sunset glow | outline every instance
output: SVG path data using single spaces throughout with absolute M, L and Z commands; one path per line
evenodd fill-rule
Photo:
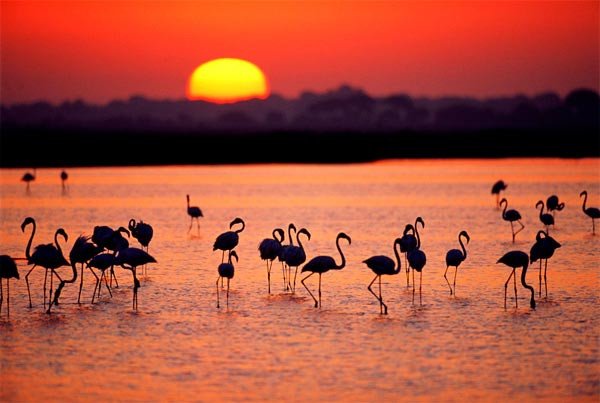
M 269 96 L 267 81 L 264 74 L 256 65 L 244 60 L 233 58 L 220 58 L 205 63 L 196 68 L 189 78 L 187 88 L 187 97 L 191 100 L 204 100 L 217 103 L 229 103 L 256 98 L 263 99 Z

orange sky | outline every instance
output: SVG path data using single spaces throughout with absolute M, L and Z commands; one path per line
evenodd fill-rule
M 403 92 L 416 96 L 458 94 L 478 96 L 521 93 L 532 94 L 550 89 L 563 94 L 575 87 L 599 88 L 599 2 L 451 2 L 222 2 L 1 2 L 1 101 L 6 104 L 42 99 L 57 102 L 78 97 L 97 104 L 139 93 L 154 98 L 184 98 L 187 78 L 198 64 L 217 57 L 234 57 L 246 59 L 258 65 L 268 77 L 272 92 L 295 97 L 304 90 L 323 91 L 346 83 L 361 87 L 375 95 Z

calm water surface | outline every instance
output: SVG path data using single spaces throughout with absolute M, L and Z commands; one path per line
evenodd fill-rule
M 130 217 L 153 224 L 155 234 L 149 251 L 159 262 L 150 266 L 139 291 L 139 312 L 131 310 L 132 283 L 130 272 L 117 269 L 120 286 L 111 299 L 105 294 L 97 304 L 89 304 L 93 286 L 88 272 L 84 280 L 85 305 L 76 305 L 78 283 L 64 288 L 61 305 L 49 316 L 42 312 L 43 270 L 30 274 L 35 308 L 28 309 L 24 264 L 20 264 L 21 281 L 11 281 L 11 317 L 0 319 L 0 400 L 185 401 L 236 400 L 336 401 L 507 400 L 598 401 L 600 394 L 599 318 L 598 313 L 600 236 L 591 236 L 591 220 L 582 213 L 579 192 L 589 190 L 588 206 L 600 206 L 600 160 L 500 160 L 399 161 L 350 165 L 288 165 L 98 168 L 69 169 L 69 190 L 62 195 L 58 169 L 39 169 L 28 196 L 20 179 L 25 170 L 0 169 L 0 253 L 22 257 L 30 232 L 21 233 L 20 224 L 26 216 L 34 216 L 39 227 L 33 244 L 50 243 L 57 227 L 63 227 L 69 234 L 67 253 L 78 234 L 91 234 L 94 225 L 127 226 Z M 304 244 L 308 257 L 325 254 L 338 258 L 334 236 L 341 230 L 352 236 L 352 245 L 341 244 L 348 261 L 345 270 L 323 274 L 323 309 L 315 309 L 308 293 L 300 284 L 294 297 L 283 292 L 280 266 L 274 265 L 272 296 L 267 294 L 265 263 L 261 261 L 256 246 L 276 228 L 292 223 L 310 230 L 312 239 Z M 536 311 L 528 307 L 528 292 L 519 285 L 519 309 L 515 309 L 511 292 L 508 311 L 503 309 L 503 292 L 509 269 L 494 262 L 506 252 L 517 248 L 528 252 L 541 225 L 534 203 L 555 193 L 567 204 L 556 216 L 556 230 L 550 233 L 563 245 L 549 262 L 549 299 L 540 299 Z M 379 315 L 378 303 L 365 288 L 374 275 L 361 261 L 378 253 L 393 257 L 392 242 L 419 214 L 426 222 L 421 244 L 429 259 L 423 274 L 423 304 L 414 304 L 404 276 L 384 277 L 383 296 L 390 309 L 386 317 Z M 222 253 L 211 251 L 214 240 L 237 215 L 248 224 L 237 249 L 240 258 L 232 284 L 229 310 L 216 308 L 215 282 Z M 502 221 L 489 188 L 498 178 L 507 181 L 509 206 L 520 211 L 526 228 L 512 245 L 509 223 Z M 471 236 L 467 258 L 458 271 L 456 297 L 450 295 L 443 277 L 446 250 L 458 247 L 457 234 L 465 228 Z M 200 232 L 188 234 L 185 194 L 204 211 Z M 530 268 L 527 281 L 538 290 L 537 271 Z M 316 292 L 318 278 L 314 276 L 306 282 Z M 62 267 L 59 273 L 69 278 L 70 268 Z

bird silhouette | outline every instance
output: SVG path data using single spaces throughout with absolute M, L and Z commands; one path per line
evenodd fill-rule
M 34 167 L 33 172 L 33 174 L 29 172 L 27 172 L 22 176 L 21 181 L 27 182 L 26 183 L 26 192 L 29 193 L 30 189 L 30 182 L 34 181 L 36 178 L 36 170 Z
M 297 230 L 294 224 L 290 223 L 288 226 L 288 235 L 289 245 L 283 245 L 279 253 L 278 260 L 282 263 L 282 268 L 284 287 L 284 291 L 289 291 L 289 283 L 287 279 L 286 272 L 286 266 L 284 256 L 286 251 L 289 247 L 294 246 L 293 239 L 291 232 L 293 230 L 295 235 Z
M 121 234 L 126 234 L 128 238 L 131 234 L 127 229 L 121 226 L 117 230 L 113 230 L 111 227 L 105 226 L 96 226 L 93 231 L 92 240 L 96 245 L 113 252 L 113 255 L 116 255 L 118 251 L 129 247 L 129 241 Z M 115 288 L 119 287 L 113 265 L 110 269 L 110 285 L 112 288 L 112 281 L 115 280 Z
M 532 309 L 535 309 L 536 305 L 534 297 L 534 288 L 526 283 L 526 273 L 528 268 L 529 256 L 524 252 L 516 250 L 507 253 L 500 258 L 496 263 L 502 263 L 512 268 L 512 270 L 504 286 L 505 290 L 504 307 L 507 308 L 507 288 L 510 280 L 514 275 L 515 307 L 518 307 L 517 295 L 516 276 L 515 272 L 517 267 L 522 267 L 521 280 L 522 287 L 529 289 L 531 293 L 530 305 Z
M 461 247 L 462 251 L 458 249 L 452 249 L 447 252 L 446 257 L 446 261 L 447 267 L 444 276 L 447 282 L 450 289 L 450 295 L 454 294 L 456 296 L 456 279 L 458 267 L 467 257 L 467 252 L 465 246 L 462 241 L 461 237 L 465 237 L 467 244 L 470 242 L 470 237 L 467 232 L 463 230 L 459 233 L 458 238 L 459 243 Z M 455 273 L 453 282 L 453 286 L 451 286 L 447 278 L 446 274 L 450 266 L 455 266 Z
M 63 289 L 66 284 L 74 283 L 77 278 L 77 271 L 76 264 L 80 262 L 81 268 L 80 285 L 77 303 L 80 304 L 81 293 L 83 285 L 84 264 L 88 264 L 86 263 L 95 256 L 104 250 L 100 247 L 89 241 L 91 238 L 83 235 L 77 238 L 69 254 L 69 261 L 70 259 L 73 274 L 71 279 L 61 281 L 54 294 L 53 304 L 56 305 L 59 303 L 59 298 Z M 95 289 L 98 285 L 99 278 L 92 269 L 89 269 L 96 278 L 96 284 Z
M 129 247 L 124 249 L 119 250 L 116 255 L 114 261 L 115 265 L 119 265 L 123 268 L 132 272 L 133 282 L 133 309 L 137 312 L 138 304 L 138 288 L 140 287 L 140 283 L 136 275 L 136 267 L 150 263 L 156 263 L 156 259 L 141 249 Z
M 409 282 L 410 266 L 407 259 L 408 253 L 414 251 L 417 247 L 417 238 L 415 234 L 418 232 L 418 223 L 421 223 L 423 229 L 425 226 L 424 221 L 421 217 L 417 217 L 414 226 L 410 224 L 406 224 L 401 241 L 401 250 L 405 255 L 405 262 L 407 282 L 407 289 L 409 286 Z M 408 233 L 412 231 L 412 234 Z
M 586 204 L 588 196 L 588 194 L 586 190 L 585 190 L 580 193 L 580 197 L 584 196 L 584 198 L 582 206 L 582 211 L 588 216 L 592 219 L 593 229 L 593 233 L 595 236 L 595 219 L 600 218 L 600 209 L 599 209 L 595 207 L 590 207 L 586 208 Z
M 191 217 L 190 226 L 188 232 L 188 233 L 191 231 L 194 219 L 196 219 L 197 225 L 197 232 L 199 233 L 200 226 L 199 225 L 199 217 L 203 217 L 203 214 L 200 208 L 196 206 L 190 206 L 190 198 L 189 193 L 187 196 L 186 194 L 187 200 L 187 212 L 190 217 Z
M 520 214 L 517 210 L 511 209 L 507 211 L 508 202 L 506 198 L 503 198 L 500 202 L 500 206 L 504 205 L 502 213 L 502 219 L 506 221 L 510 222 L 511 228 L 512 237 L 512 241 L 514 244 L 516 235 L 524 229 L 524 225 L 520 221 L 522 218 Z M 515 232 L 514 229 L 514 221 L 518 222 L 521 228 Z
M 102 283 L 102 279 L 104 279 L 105 285 L 112 299 L 112 292 L 109 284 L 105 274 L 106 270 L 114 266 L 115 262 L 115 258 L 114 254 L 110 253 L 103 253 L 95 256 L 89 260 L 86 266 L 93 272 L 92 268 L 95 268 L 101 271 L 101 275 L 98 282 L 96 284 L 92 298 L 92 305 L 97 294 L 98 299 L 100 298 Z
M 401 238 L 396 238 L 393 244 L 393 249 L 396 259 L 397 264 L 390 258 L 384 255 L 379 255 L 373 256 L 363 261 L 376 275 L 366 288 L 373 294 L 380 304 L 380 314 L 388 314 L 388 307 L 383 301 L 381 289 L 381 275 L 395 275 L 401 272 L 401 259 L 397 247 L 401 245 Z M 379 297 L 374 293 L 371 287 L 372 285 L 378 278 L 379 282 Z
M 144 251 L 149 252 L 149 244 L 153 237 L 153 227 L 149 224 L 145 223 L 141 221 L 137 224 L 135 219 L 130 219 L 128 226 L 129 230 L 134 238 L 138 240 Z M 145 275 L 146 266 L 143 266 L 144 273 Z
M 300 235 L 302 234 L 306 235 L 308 240 L 311 240 L 311 234 L 307 229 L 303 228 L 296 233 L 296 240 L 299 246 L 290 245 L 283 253 L 283 258 L 289 269 L 288 276 L 288 286 L 292 293 L 296 292 L 295 291 L 295 286 L 298 268 L 299 265 L 303 264 L 306 260 L 306 255 L 302 244 L 300 239 Z M 293 283 L 291 281 L 291 267 L 296 267 L 295 271 Z
M 271 271 L 273 262 L 279 255 L 282 248 L 281 242 L 283 242 L 285 237 L 284 231 L 280 228 L 275 228 L 272 233 L 272 238 L 263 239 L 259 245 L 258 250 L 259 250 L 261 259 L 266 261 L 267 268 L 268 286 L 268 293 L 271 294 L 270 283 Z
M 44 291 L 44 309 L 46 305 L 46 294 L 47 274 L 50 269 L 50 288 L 48 301 L 49 305 L 51 301 L 53 275 L 57 277 L 60 282 L 62 279 L 55 270 L 59 267 L 70 264 L 64 257 L 58 239 L 58 235 L 63 236 L 64 240 L 68 241 L 68 236 L 64 229 L 60 228 L 55 232 L 54 239 L 54 244 L 41 244 L 35 247 L 33 255 L 30 252 L 32 243 L 36 230 L 36 221 L 31 217 L 26 217 L 21 226 L 23 233 L 27 225 L 31 224 L 33 227 L 25 252 L 28 264 L 33 265 L 25 276 L 28 291 L 29 301 L 29 307 L 32 308 L 32 304 L 28 277 L 34 269 L 38 266 L 45 268 Z M 51 313 L 48 309 L 47 313 Z
M 68 178 L 69 177 L 67 172 L 63 169 L 60 174 L 61 182 L 63 191 L 66 190 L 66 182 Z
M 213 251 L 217 250 L 222 250 L 222 258 L 221 263 L 223 263 L 225 251 L 233 250 L 237 246 L 239 242 L 239 235 L 245 228 L 245 222 L 240 218 L 238 217 L 231 221 L 229 227 L 230 229 L 237 224 L 241 224 L 243 226 L 241 228 L 235 231 L 228 231 L 219 235 L 216 239 L 213 246 Z
M 341 257 L 341 261 L 340 265 L 337 265 L 334 259 L 330 256 L 316 256 L 303 266 L 301 272 L 312 272 L 300 281 L 313 299 L 315 303 L 315 308 L 321 307 L 321 275 L 330 270 L 340 270 L 344 268 L 346 264 L 346 260 L 339 244 L 340 239 L 346 239 L 350 245 L 351 243 L 351 239 L 347 234 L 340 232 L 336 238 L 336 247 Z M 304 282 L 315 273 L 319 273 L 319 284 L 318 293 L 319 297 L 318 302 Z
M 562 211 L 565 206 L 565 202 L 559 203 L 559 199 L 557 195 L 552 195 L 547 198 L 546 205 L 547 211 L 551 211 L 554 217 L 555 210 L 556 211 Z
M 547 260 L 553 256 L 556 249 L 561 247 L 561 244 L 557 242 L 554 238 L 550 237 L 547 232 L 540 230 L 536 235 L 536 241 L 530 251 L 530 263 L 534 263 L 538 258 L 540 262 L 539 273 L 539 295 L 541 298 L 542 276 L 542 260 L 545 260 L 544 274 L 545 294 L 547 299 Z
M 554 226 L 554 218 L 551 214 L 545 213 L 543 213 L 545 206 L 544 202 L 540 199 L 536 204 L 536 210 L 540 205 L 541 207 L 539 217 L 540 221 L 546 226 L 546 230 L 549 234 L 549 226 L 552 225 Z
M 413 283 L 413 304 L 414 302 L 416 288 L 414 276 L 414 271 L 419 272 L 420 276 L 420 285 L 419 289 L 420 301 L 420 305 L 422 302 L 422 271 L 426 263 L 426 255 L 421 249 L 421 244 L 420 235 L 415 225 L 415 231 L 417 242 L 415 249 L 407 253 L 407 258 L 409 266 L 413 269 L 412 275 Z M 423 226 L 424 228 L 424 223 L 421 219 Z
M 7 318 L 10 314 L 10 278 L 20 279 L 19 273 L 15 262 L 10 256 L 6 255 L 0 255 L 0 315 L 4 298 L 3 293 L 2 279 L 6 279 L 7 295 Z
M 500 206 L 499 199 L 499 195 L 501 191 L 506 189 L 508 185 L 502 180 L 499 180 L 492 186 L 491 193 L 496 195 L 496 207 L 498 210 Z
M 218 272 L 219 276 L 216 281 L 217 297 L 217 308 L 221 307 L 220 306 L 219 295 L 219 287 L 218 285 L 219 279 L 227 278 L 226 304 L 228 308 L 228 299 L 229 295 L 230 281 L 234 276 L 235 270 L 234 266 L 232 262 L 232 257 L 235 257 L 237 263 L 238 261 L 238 254 L 234 251 L 230 250 L 228 256 L 228 263 L 221 263 L 218 267 Z

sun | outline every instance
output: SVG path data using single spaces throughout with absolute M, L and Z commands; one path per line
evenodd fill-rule
M 245 60 L 234 58 L 219 58 L 204 63 L 197 67 L 190 76 L 187 85 L 187 99 L 192 100 L 202 100 L 217 103 L 230 103 L 257 98 L 264 99 L 269 96 L 269 87 L 264 73 L 254 64 Z

